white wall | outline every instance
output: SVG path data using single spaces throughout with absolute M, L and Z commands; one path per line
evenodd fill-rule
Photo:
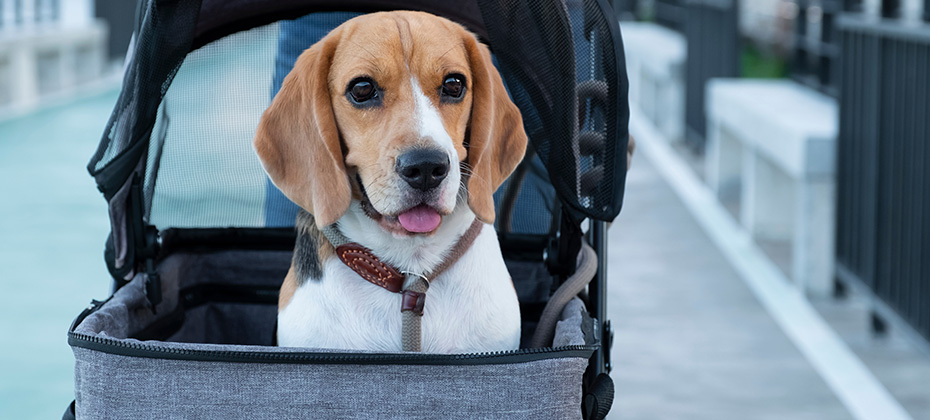
M 94 18 L 94 0 L 19 0 L 20 7 L 16 7 L 17 0 L 0 0 L 0 34 L 6 35 L 41 30 L 45 27 L 85 27 L 93 24 Z
M 104 23 L 94 18 L 94 0 L 19 0 L 20 7 L 16 7 L 17 0 L 0 0 L 0 115 L 10 111 L 16 112 L 39 104 L 44 98 L 64 94 L 81 85 L 99 78 L 103 69 L 107 29 Z

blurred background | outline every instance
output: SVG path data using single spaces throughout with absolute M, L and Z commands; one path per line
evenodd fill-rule
M 629 227 L 617 244 L 640 256 L 644 238 L 656 232 L 638 225 L 649 220 L 637 211 L 647 188 L 670 189 L 662 198 L 662 208 L 681 206 L 688 217 L 658 246 L 665 259 L 688 268 L 644 271 L 619 263 L 622 277 L 610 284 L 620 292 L 610 300 L 621 313 L 613 315 L 619 337 L 614 348 L 615 360 L 633 370 L 628 381 L 618 364 L 618 400 L 612 413 L 620 418 L 656 418 L 655 413 L 669 413 L 669 418 L 930 418 L 930 292 L 928 178 L 930 119 L 930 0 L 614 0 L 624 39 L 630 87 L 631 133 L 639 141 L 641 153 L 631 169 L 625 208 L 616 224 Z M 623 306 L 652 294 L 663 296 L 644 312 Z M 639 393 L 647 382 L 667 391 L 653 403 L 643 402 L 652 392 Z M 678 253 L 667 249 L 672 242 L 697 241 Z M 656 229 L 676 218 L 664 216 L 655 219 Z M 683 346 L 685 350 L 655 356 L 670 346 Z M 669 322 L 658 339 L 654 322 Z M 665 292 L 683 278 L 680 293 Z M 696 238 L 685 238 L 693 224 Z M 655 210 L 656 201 L 641 204 Z M 777 327 L 767 328 L 766 317 Z
M 0 0 L 0 309 L 0 419 L 60 419 L 66 405 L 74 398 L 73 371 L 75 363 L 65 335 L 72 319 L 94 298 L 105 298 L 109 292 L 108 275 L 103 259 L 103 244 L 109 229 L 106 204 L 85 167 L 98 142 L 118 96 L 124 58 L 130 41 L 136 6 L 133 0 Z
M 615 334 L 611 360 L 617 392 L 611 419 L 930 419 L 930 214 L 930 146 L 930 0 L 612 0 L 624 40 L 630 88 L 631 132 L 639 144 L 629 175 L 624 209 L 610 230 L 609 312 Z M 85 169 L 118 96 L 125 52 L 130 48 L 136 2 L 128 0 L 0 0 L 0 312 L 0 419 L 58 418 L 73 398 L 73 357 L 65 339 L 69 323 L 94 298 L 106 298 L 110 282 L 101 251 L 109 228 L 106 205 Z

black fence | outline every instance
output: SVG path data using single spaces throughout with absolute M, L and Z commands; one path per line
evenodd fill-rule
M 687 40 L 687 60 L 685 74 L 685 116 L 686 142 L 694 150 L 703 152 L 704 148 L 706 128 L 705 107 L 705 85 L 710 78 L 739 77 L 739 43 L 737 2 L 733 0 L 688 0 L 684 6 L 684 33 Z
M 703 153 L 706 133 L 705 102 L 705 85 L 710 78 L 739 77 L 739 67 L 740 39 L 738 29 L 738 12 L 736 0 L 654 0 L 654 18 L 656 23 L 682 33 L 687 41 L 687 60 L 685 69 L 685 139 L 688 146 L 698 153 Z
M 679 32 L 683 32 L 685 19 L 685 0 L 655 0 L 653 5 L 654 18 L 656 23 Z
M 894 20 L 879 21 L 851 15 L 841 15 L 837 22 L 840 50 L 839 63 L 839 102 L 840 118 L 837 175 L 837 276 L 842 284 L 862 284 L 871 289 L 882 303 L 878 306 L 888 308 L 930 340 L 930 200 L 930 26 L 905 26 Z
M 637 0 L 610 0 L 610 3 L 616 14 L 618 19 L 623 20 L 632 20 L 636 18 L 637 8 Z
M 799 11 L 794 24 L 795 34 L 795 44 L 791 66 L 791 76 L 795 81 L 834 97 L 838 95 L 836 78 L 839 69 L 836 65 L 840 51 L 836 36 L 834 24 L 836 16 L 841 12 L 841 3 L 834 1 L 804 0 L 796 0 Z
M 112 60 L 117 59 L 122 59 L 126 55 L 135 24 L 136 20 L 137 6 L 138 1 L 124 0 L 94 0 L 95 15 L 107 22 L 108 30 L 108 38 L 107 43 L 108 59 Z

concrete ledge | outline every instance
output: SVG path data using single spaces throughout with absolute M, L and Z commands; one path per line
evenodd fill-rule
M 708 124 L 706 159 L 706 177 L 711 190 L 719 196 L 735 186 L 740 190 L 740 222 L 754 238 L 790 241 L 792 246 L 791 278 L 807 293 L 824 296 L 832 291 L 833 275 L 835 214 L 835 156 L 838 122 L 837 107 L 834 100 L 790 81 L 782 80 L 767 81 L 746 79 L 715 79 L 708 83 L 706 101 Z
M 782 170 L 795 177 L 801 177 L 821 175 L 832 176 L 835 168 L 835 142 L 838 126 L 838 110 L 835 100 L 789 80 L 714 79 L 708 82 L 706 100 L 707 116 L 730 130 L 733 135 L 766 156 Z
M 681 141 L 684 137 L 684 69 L 687 51 L 685 38 L 679 33 L 652 23 L 636 22 L 621 22 L 621 30 L 623 39 L 629 82 L 629 92 L 630 102 L 638 106 L 649 120 L 659 129 L 663 136 L 671 141 Z

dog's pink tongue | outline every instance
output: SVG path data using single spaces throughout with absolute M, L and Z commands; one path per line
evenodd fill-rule
M 436 229 L 440 223 L 441 217 L 435 209 L 425 205 L 419 205 L 404 212 L 398 215 L 398 219 L 400 223 L 407 231 L 417 233 L 430 232 Z

